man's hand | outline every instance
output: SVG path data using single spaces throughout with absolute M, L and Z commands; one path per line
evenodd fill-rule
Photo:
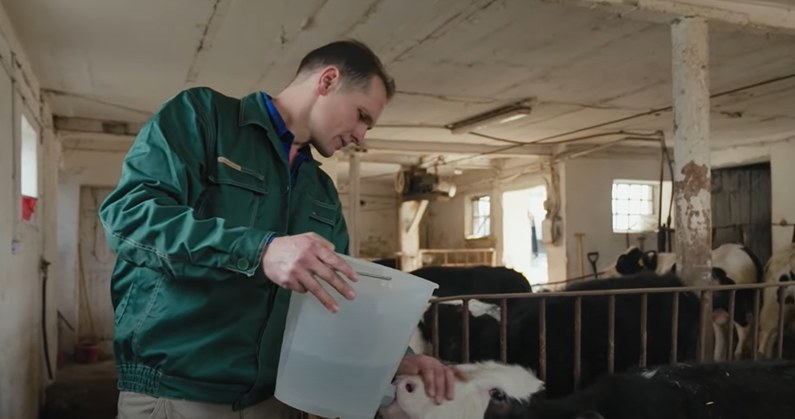
M 267 247 L 262 257 L 262 267 L 265 274 L 271 281 L 280 286 L 300 293 L 311 292 L 329 311 L 336 313 L 339 307 L 335 300 L 331 297 L 321 285 L 320 280 L 326 281 L 343 296 L 350 300 L 355 297 L 354 291 L 334 270 L 340 271 L 353 281 L 357 281 L 356 274 L 350 266 L 334 252 L 333 244 L 312 232 L 302 234 L 275 238 Z
M 397 371 L 397 375 L 419 375 L 422 377 L 426 393 L 430 398 L 434 398 L 437 404 L 442 404 L 442 398 L 446 396 L 447 400 L 453 400 L 454 394 L 454 388 L 456 379 L 465 380 L 464 374 L 454 367 L 445 365 L 438 359 L 425 355 L 415 355 L 406 355 L 402 360 Z

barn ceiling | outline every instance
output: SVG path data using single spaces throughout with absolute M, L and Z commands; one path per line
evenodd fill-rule
M 206 85 L 239 97 L 253 90 L 279 91 L 290 79 L 299 60 L 307 51 L 333 39 L 351 37 L 366 41 L 382 58 L 397 82 L 398 93 L 368 138 L 373 139 L 373 151 L 398 147 L 388 155 L 443 154 L 443 158 L 454 160 L 510 145 L 515 148 L 489 157 L 541 153 L 559 141 L 598 134 L 591 142 L 616 140 L 610 133 L 623 130 L 641 133 L 665 132 L 669 142 L 672 136 L 670 30 L 666 24 L 627 17 L 605 9 L 534 0 L 290 0 L 141 0 L 131 1 L 83 0 L 2 0 L 56 115 L 141 122 L 171 95 L 188 86 Z M 710 38 L 710 90 L 713 95 L 711 122 L 713 146 L 786 138 L 795 135 L 795 36 L 715 24 Z M 533 112 L 523 119 L 479 129 L 479 135 L 450 133 L 445 125 L 520 100 L 530 100 Z M 378 161 L 370 175 L 383 175 L 388 166 Z M 516 147 L 516 141 L 536 143 L 536 148 Z M 778 5 L 791 6 L 793 1 L 777 0 Z M 471 158 L 466 163 L 481 164 L 483 159 Z

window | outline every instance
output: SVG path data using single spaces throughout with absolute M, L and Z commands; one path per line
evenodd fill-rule
M 490 196 L 478 196 L 471 199 L 471 205 L 472 222 L 471 227 L 471 238 L 476 238 L 485 237 L 490 235 Z
M 614 181 L 612 189 L 612 205 L 613 231 L 616 233 L 639 232 L 654 230 L 656 221 L 654 208 L 655 200 L 654 192 L 655 188 L 652 184 L 634 182 Z
M 21 121 L 21 169 L 20 184 L 22 199 L 22 206 L 21 211 L 23 220 L 28 221 L 32 220 L 38 197 L 38 133 L 30 123 L 26 117 L 22 114 Z

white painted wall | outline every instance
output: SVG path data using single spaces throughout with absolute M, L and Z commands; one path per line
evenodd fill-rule
M 362 180 L 360 187 L 361 201 L 365 202 L 360 206 L 358 223 L 359 251 L 361 258 L 384 258 L 393 257 L 399 246 L 398 231 L 398 217 L 399 205 L 392 183 Z M 349 208 L 349 197 L 347 184 L 338 185 L 343 208 L 343 212 L 347 222 L 350 223 Z
M 56 238 L 55 223 L 57 208 L 55 197 L 59 151 L 53 134 L 49 105 L 40 101 L 38 82 L 20 45 L 4 9 L 0 7 L 0 122 L 0 237 L 0 266 L 3 270 L 0 283 L 0 418 L 36 418 L 48 380 L 43 345 L 42 323 L 46 327 L 52 371 L 56 373 L 56 303 L 57 265 L 54 242 Z M 24 113 L 40 136 L 40 142 L 37 147 L 39 173 L 37 186 L 38 200 L 34 222 L 26 223 L 21 221 L 20 176 L 23 170 L 20 154 L 22 148 L 20 118 Z M 42 257 L 51 262 L 46 289 L 39 268 Z M 46 320 L 42 322 L 42 309 L 44 305 Z M 48 303 L 43 305 L 43 289 Z
M 625 235 L 612 233 L 612 208 L 611 199 L 612 183 L 614 179 L 622 179 L 656 181 L 659 177 L 659 161 L 655 153 L 647 156 L 584 157 L 559 164 L 560 186 L 562 196 L 563 238 L 555 245 L 548 245 L 549 282 L 560 281 L 580 275 L 575 232 L 585 233 L 584 244 L 584 254 L 590 251 L 600 251 L 599 267 L 607 265 L 626 249 Z M 465 186 L 474 179 L 463 177 L 455 182 L 463 186 L 462 191 L 449 201 L 432 201 L 425 219 L 423 248 L 497 247 L 501 252 L 501 227 L 492 229 L 492 237 L 479 241 L 466 240 L 465 233 L 466 206 L 471 196 L 484 193 L 490 194 L 494 203 L 502 192 L 547 184 L 551 176 L 548 171 L 520 176 L 501 181 L 481 182 L 474 189 Z M 511 220 L 502 220 L 502 212 L 496 204 L 492 210 L 492 227 L 499 226 Z M 647 234 L 646 248 L 656 248 L 656 237 L 652 234 Z M 526 163 L 516 162 L 508 167 L 514 168 Z M 632 235 L 631 244 L 637 244 L 636 235 Z M 592 271 L 586 261 L 586 274 Z
M 627 247 L 626 234 L 613 233 L 612 224 L 612 184 L 615 179 L 654 181 L 659 180 L 659 158 L 653 155 L 646 157 L 635 156 L 629 157 L 597 158 L 573 159 L 565 163 L 567 195 L 567 203 L 565 212 L 566 230 L 567 273 L 569 278 L 580 275 L 579 257 L 575 233 L 584 233 L 583 246 L 583 254 L 593 251 L 599 252 L 598 269 L 610 265 Z M 656 249 L 656 235 L 653 233 L 643 234 L 646 238 L 645 249 Z M 630 234 L 630 245 L 638 245 L 637 237 L 641 234 Z M 585 274 L 591 274 L 592 270 L 586 258 L 585 263 Z M 669 203 L 663 202 L 664 207 Z

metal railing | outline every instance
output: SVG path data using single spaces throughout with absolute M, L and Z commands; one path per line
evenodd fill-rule
M 551 299 L 574 299 L 574 372 L 575 389 L 579 388 L 582 370 L 582 298 L 608 296 L 608 321 L 605 327 L 608 338 L 607 373 L 615 373 L 616 363 L 615 355 L 616 349 L 616 298 L 620 296 L 640 295 L 640 356 L 636 364 L 642 368 L 648 365 L 648 297 L 653 294 L 671 294 L 671 349 L 668 362 L 677 363 L 679 358 L 680 297 L 686 293 L 692 293 L 699 298 L 698 337 L 696 350 L 697 362 L 704 362 L 709 358 L 705 341 L 712 328 L 707 322 L 710 317 L 712 294 L 722 291 L 729 293 L 729 329 L 726 356 L 728 361 L 733 360 L 734 334 L 734 313 L 736 305 L 736 293 L 741 290 L 754 290 L 753 312 L 752 355 L 753 361 L 758 359 L 760 316 L 761 309 L 760 296 L 763 290 L 771 288 L 784 289 L 791 285 L 784 283 L 758 283 L 756 284 L 699 286 L 572 291 L 533 293 L 485 294 L 462 295 L 435 298 L 430 301 L 433 356 L 438 358 L 440 354 L 439 304 L 448 301 L 461 301 L 461 362 L 470 363 L 470 341 L 469 300 L 486 298 L 500 301 L 499 340 L 499 361 L 508 362 L 508 341 L 507 324 L 509 320 L 508 301 L 522 299 L 538 299 L 538 376 L 546 381 L 548 352 L 547 341 L 548 320 L 547 305 Z M 775 358 L 783 357 L 785 292 L 778 292 L 778 317 Z M 528 351 L 532 348 L 521 348 Z
M 497 266 L 496 249 L 492 248 L 459 248 L 457 249 L 420 249 L 418 255 L 421 266 L 458 266 L 460 267 L 482 265 L 493 266 Z

